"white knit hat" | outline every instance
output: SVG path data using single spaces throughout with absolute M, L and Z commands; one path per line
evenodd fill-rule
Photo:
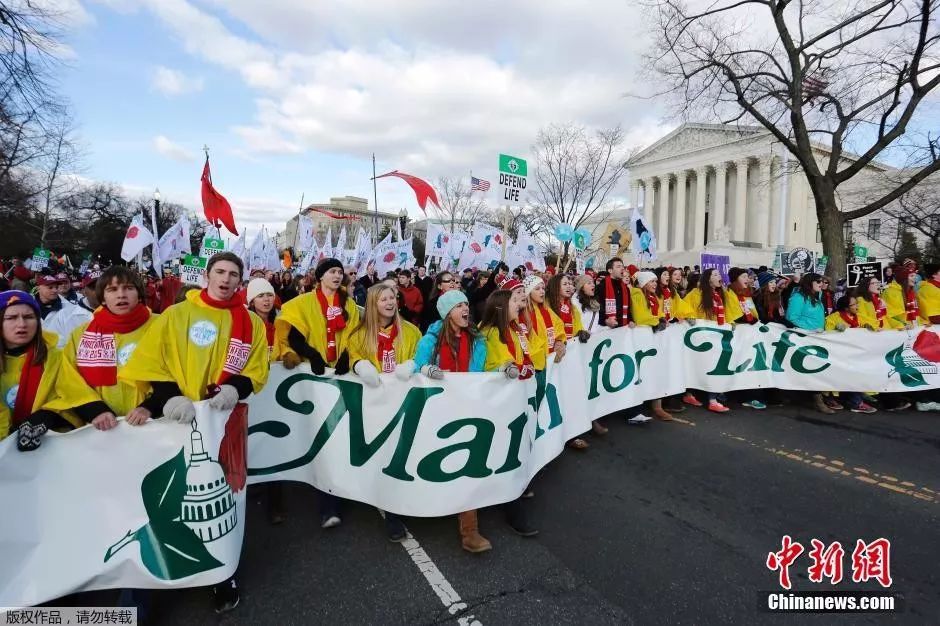
M 641 289 L 647 284 L 652 281 L 655 281 L 657 278 L 655 273 L 647 271 L 641 271 L 636 274 L 635 280 L 636 279 L 637 286 Z
M 526 296 L 530 295 L 533 290 L 538 286 L 545 284 L 542 278 L 536 275 L 530 275 L 524 279 L 523 286 Z
M 248 284 L 247 289 L 246 302 L 250 305 L 253 300 L 258 296 L 265 294 L 275 295 L 275 291 L 269 282 L 263 278 L 254 278 Z

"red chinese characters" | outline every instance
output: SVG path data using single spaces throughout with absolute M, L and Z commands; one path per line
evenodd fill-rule
M 786 589 L 790 589 L 791 585 L 789 573 L 789 567 L 804 551 L 804 547 L 799 542 L 792 542 L 790 535 L 784 535 L 782 539 L 782 549 L 778 552 L 772 552 L 768 554 L 766 564 L 771 571 L 779 571 L 779 583 L 782 588 Z
M 853 582 L 866 582 L 871 579 L 875 580 L 883 587 L 887 588 L 891 586 L 892 582 L 890 571 L 890 541 L 884 538 L 880 538 L 867 544 L 859 538 L 852 554 L 852 565 L 853 571 L 852 578 Z
M 812 548 L 808 554 L 813 562 L 808 571 L 810 581 L 816 583 L 822 583 L 824 578 L 828 578 L 831 584 L 838 584 L 843 579 L 843 559 L 845 552 L 840 542 L 836 541 L 828 546 L 814 537 L 811 541 Z
M 884 538 L 880 538 L 868 543 L 859 538 L 851 556 L 852 582 L 859 583 L 875 580 L 885 589 L 893 584 L 890 571 L 890 541 Z M 839 584 L 843 579 L 843 560 L 846 554 L 841 542 L 835 541 L 829 545 L 814 537 L 811 541 L 811 549 L 807 554 L 811 561 L 808 571 L 809 582 L 820 584 L 826 581 L 833 585 Z M 798 542 L 793 541 L 789 535 L 783 535 L 781 543 L 781 551 L 767 553 L 766 568 L 779 573 L 779 585 L 784 589 L 791 589 L 791 581 L 788 568 L 804 553 L 804 546 Z

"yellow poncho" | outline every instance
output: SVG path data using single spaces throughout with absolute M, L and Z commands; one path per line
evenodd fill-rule
M 632 321 L 638 326 L 643 326 L 654 327 L 658 325 L 661 319 L 665 318 L 665 313 L 662 299 L 657 296 L 659 311 L 659 315 L 654 315 L 643 289 L 630 289 L 631 309 Z
M 725 317 L 727 322 L 732 323 L 737 322 L 740 318 L 745 317 L 745 312 L 737 295 L 732 289 L 726 289 L 724 295 Z M 758 315 L 756 307 L 751 296 L 744 297 L 745 303 L 748 307 L 753 320 L 758 320 Z
M 940 288 L 929 281 L 922 281 L 917 292 L 918 305 L 920 310 L 920 316 L 925 324 L 929 322 L 929 318 L 940 315 Z
M 422 336 L 420 330 L 412 324 L 402 319 L 400 333 L 396 339 L 395 354 L 396 363 L 400 364 L 414 358 L 418 343 Z M 350 333 L 347 346 L 348 350 L 350 367 L 360 360 L 366 360 L 372 363 L 378 371 L 382 372 L 382 366 L 376 353 L 371 353 L 363 346 L 364 331 Z
M 530 356 L 533 362 L 533 367 L 537 370 L 544 370 L 547 362 L 547 356 L 554 353 L 555 342 L 566 342 L 567 338 L 564 329 L 564 323 L 549 307 L 532 303 L 533 309 L 531 313 L 532 318 L 528 336 Z M 542 312 L 547 312 L 551 324 L 552 332 L 550 337 Z
M 212 307 L 202 301 L 199 289 L 186 293 L 186 300 L 169 308 L 152 323 L 127 364 L 119 370 L 118 379 L 135 382 L 167 381 L 177 383 L 185 396 L 193 400 L 201 400 L 206 397 L 207 387 L 216 383 L 223 368 L 232 327 L 231 313 L 227 310 Z M 250 313 L 252 325 L 252 342 L 248 360 L 241 374 L 252 381 L 254 393 L 260 391 L 267 381 L 269 370 L 269 358 L 265 329 L 262 321 L 255 313 Z
M 715 314 L 707 315 L 701 307 L 702 303 L 702 297 L 700 289 L 696 287 L 687 294 L 684 301 L 684 308 L 688 319 L 689 318 L 716 321 Z M 726 323 L 730 318 L 726 315 Z
M 515 332 L 510 332 L 515 350 L 515 358 L 507 347 L 500 338 L 498 327 L 488 327 L 481 330 L 487 349 L 484 371 L 498 371 L 509 362 L 513 362 L 521 368 L 524 362 L 523 351 Z M 531 345 L 530 347 L 530 359 L 531 357 Z
M 150 319 L 133 332 L 126 334 L 115 333 L 114 337 L 117 354 L 117 367 L 119 379 L 117 384 L 107 387 L 90 387 L 78 371 L 77 362 L 77 350 L 83 333 L 89 324 L 82 324 L 72 334 L 63 354 L 63 363 L 59 378 L 60 394 L 65 398 L 73 397 L 91 391 L 95 396 L 94 400 L 103 401 L 118 416 L 125 416 L 144 401 L 150 393 L 150 384 L 146 381 L 132 382 L 120 379 L 120 375 L 138 346 L 158 317 L 152 314 Z
M 326 319 L 322 311 L 315 291 L 298 296 L 283 305 L 281 314 L 275 321 L 275 360 L 281 360 L 285 354 L 295 352 L 289 347 L 288 337 L 291 326 L 295 327 L 306 339 L 308 344 L 318 351 L 329 366 L 335 366 L 336 361 L 329 361 L 327 357 L 327 338 Z M 347 298 L 345 308 L 347 314 L 346 325 L 344 329 L 336 333 L 336 351 L 337 359 L 344 352 L 349 334 L 360 323 L 359 312 L 352 298 Z
M 858 313 L 859 323 L 861 327 L 869 326 L 873 329 L 878 330 L 903 328 L 904 324 L 892 318 L 888 312 L 883 319 L 883 327 L 879 327 L 876 311 L 872 302 L 860 297 L 857 299 L 858 305 Z
M 904 296 L 900 284 L 896 282 L 892 282 L 885 290 L 882 296 L 887 307 L 887 316 L 898 322 L 900 328 L 907 324 L 907 315 Z M 916 324 L 927 324 L 930 322 L 925 318 L 922 308 L 917 319 L 912 323 Z M 918 308 L 920 306 L 918 297 Z
M 62 361 L 62 352 L 56 348 L 58 337 L 55 333 L 43 332 L 43 338 L 48 351 L 46 360 L 43 366 L 43 374 L 30 413 L 43 409 L 54 410 L 76 427 L 82 427 L 83 423 L 76 415 L 64 409 L 94 401 L 94 397 L 90 394 L 76 396 L 73 403 L 60 398 L 57 383 Z M 8 435 L 12 424 L 13 411 L 21 374 L 27 355 L 12 356 L 6 353 L 3 358 L 3 371 L 0 375 L 0 440 Z

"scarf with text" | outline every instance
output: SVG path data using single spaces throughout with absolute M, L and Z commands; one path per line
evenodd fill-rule
M 854 328 L 858 328 L 859 324 L 857 316 L 847 311 L 840 311 L 839 314 L 842 319 L 849 327 Z
M 906 319 L 909 323 L 917 320 L 920 313 L 915 290 L 912 288 L 907 288 L 904 294 Z
M 441 340 L 440 351 L 439 366 L 442 371 L 453 372 L 468 372 L 470 364 L 470 340 L 468 331 L 460 331 L 457 336 L 457 351 L 455 356 L 453 348 L 447 341 Z
M 659 317 L 659 299 L 655 293 L 645 293 L 649 308 L 653 316 Z
M 563 323 L 565 332 L 568 337 L 572 337 L 574 333 L 573 330 L 573 320 L 572 305 L 570 299 L 566 298 L 563 298 L 559 306 L 559 316 Z
M 878 294 L 872 293 L 870 298 L 875 309 L 877 322 L 879 328 L 884 328 L 884 320 L 886 316 L 887 310 L 885 303 Z
M 91 321 L 82 334 L 77 347 L 76 364 L 80 375 L 90 387 L 109 387 L 117 384 L 117 354 L 115 334 L 127 334 L 137 330 L 150 319 L 150 311 L 144 304 L 140 303 L 126 315 L 117 315 L 103 307 L 96 310 Z
M 337 356 L 337 352 L 336 333 L 343 330 L 346 326 L 346 322 L 343 316 L 343 310 L 339 305 L 339 295 L 335 291 L 329 304 L 321 288 L 316 288 L 316 295 L 321 311 L 326 320 L 327 340 L 327 351 L 326 360 L 330 363 L 336 362 Z
M 535 309 L 539 315 L 533 317 L 533 326 L 536 333 L 539 332 L 538 329 L 539 324 L 538 317 L 540 316 L 545 327 L 547 340 L 548 353 L 550 354 L 554 351 L 555 337 L 555 329 L 552 323 L 550 315 L 545 306 L 536 304 Z
M 737 299 L 746 319 L 747 323 L 752 323 L 755 321 L 753 307 L 753 302 L 749 293 L 736 293 Z
M 524 323 L 512 321 L 504 339 L 514 362 L 519 366 L 519 379 L 524 380 L 530 378 L 534 373 L 534 366 L 529 353 L 527 337 L 527 330 Z M 522 353 L 521 358 L 516 351 L 516 342 L 513 337 L 513 333 L 517 339 Z
M 25 361 L 20 374 L 17 392 L 15 397 L 12 420 L 12 425 L 15 429 L 32 414 L 32 408 L 35 401 L 39 386 L 44 370 L 44 364 L 34 362 L 35 352 L 35 347 L 30 345 L 25 354 Z
M 667 287 L 663 287 L 662 291 L 664 314 L 666 320 L 669 321 L 672 319 L 672 291 Z
M 614 282 L 610 276 L 607 276 L 605 280 L 605 317 L 617 317 L 617 310 L 616 297 L 614 289 Z M 621 315 L 620 324 L 625 324 L 629 319 L 629 291 L 625 295 L 622 291 L 630 289 L 621 281 L 617 281 L 621 283 L 622 294 Z
M 396 365 L 396 353 L 394 344 L 398 334 L 398 327 L 394 322 L 391 326 L 383 330 L 379 331 L 377 341 L 377 359 L 381 367 L 382 373 L 390 373 L 395 371 Z
M 713 313 L 715 316 L 716 322 L 720 325 L 725 325 L 725 309 L 723 300 L 721 294 L 717 291 L 713 291 L 712 295 Z
M 247 364 L 252 344 L 252 326 L 250 314 L 238 297 L 227 300 L 216 300 L 209 295 L 205 288 L 200 293 L 201 300 L 206 304 L 214 308 L 228 310 L 231 316 L 232 327 L 223 368 L 216 383 L 220 387 L 232 376 L 239 375 Z

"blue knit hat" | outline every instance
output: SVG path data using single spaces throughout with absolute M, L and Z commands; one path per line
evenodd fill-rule
M 9 290 L 0 293 L 0 311 L 3 311 L 10 306 L 16 304 L 25 304 L 31 307 L 39 317 L 41 313 L 39 304 L 33 296 L 26 292 L 18 290 Z
M 437 299 L 437 309 L 442 319 L 447 319 L 446 318 L 453 308 L 462 303 L 467 303 L 468 301 L 466 295 L 461 291 L 456 289 L 444 293 Z

